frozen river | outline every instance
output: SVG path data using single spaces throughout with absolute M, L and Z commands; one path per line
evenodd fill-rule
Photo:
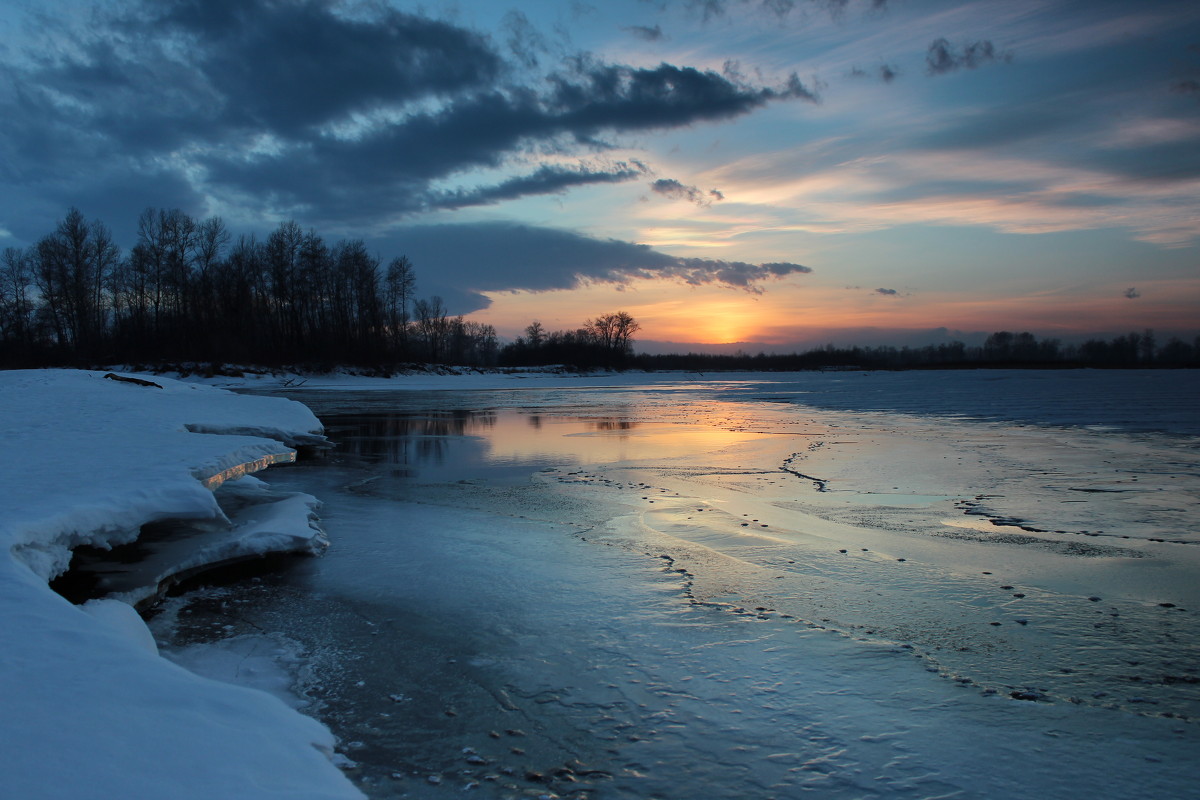
M 199 671 L 275 691 L 326 722 L 340 738 L 348 772 L 371 797 L 532 796 L 643 798 L 1193 797 L 1200 712 L 1200 535 L 1194 522 L 1200 490 L 1196 375 L 1188 372 L 1099 373 L 1082 371 L 801 375 L 689 381 L 641 376 L 560 389 L 290 392 L 318 413 L 339 447 L 325 458 L 266 473 L 273 485 L 318 496 L 332 549 L 269 576 L 201 590 L 170 601 L 152 624 L 168 655 Z

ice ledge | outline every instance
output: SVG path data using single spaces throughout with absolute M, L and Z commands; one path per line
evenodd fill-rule
M 247 476 L 218 488 L 216 495 L 227 520 L 165 520 L 144 526 L 139 537 L 134 542 L 105 551 L 88 548 L 76 550 L 71 569 L 51 585 L 75 603 L 94 598 L 117 599 L 139 607 L 155 600 L 174 585 L 205 572 L 283 554 L 320 555 L 329 545 L 316 513 L 321 503 L 314 497 L 305 493 L 276 491 L 255 478 Z
M 204 487 L 210 490 L 215 490 L 228 481 L 236 480 L 276 464 L 296 462 L 296 454 L 293 450 L 285 452 L 270 454 L 205 475 L 203 471 L 196 475 Z

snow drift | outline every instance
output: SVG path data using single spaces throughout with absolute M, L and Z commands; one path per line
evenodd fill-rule
M 102 373 L 68 370 L 0 371 L 0 506 L 0 540 L 6 556 L 0 559 L 0 680 L 7 689 L 0 721 L 0 796 L 27 798 L 130 797 L 346 798 L 362 796 L 330 761 L 335 741 L 328 729 L 267 694 L 201 678 L 159 657 L 148 630 L 131 607 L 114 599 L 75 606 L 49 589 L 48 581 L 68 568 L 72 549 L 82 544 L 105 548 L 134 541 L 143 524 L 166 519 L 215 520 L 233 532 L 207 553 L 182 554 L 171 570 L 238 555 L 283 550 L 319 550 L 324 537 L 312 524 L 313 498 L 293 495 L 253 524 L 237 528 L 222 511 L 211 489 L 271 464 L 294 460 L 293 447 L 321 442 L 321 424 L 305 406 L 288 400 L 237 395 L 217 389 L 160 379 L 150 386 L 105 378 Z

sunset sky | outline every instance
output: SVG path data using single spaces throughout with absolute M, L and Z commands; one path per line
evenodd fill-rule
M 27 246 L 52 229 L 70 205 L 108 224 L 127 248 L 142 208 L 175 206 L 197 217 L 220 215 L 233 232 L 264 234 L 289 218 L 332 239 L 362 238 L 385 260 L 406 253 L 416 266 L 420 296 L 441 295 L 451 308 L 513 337 L 534 318 L 550 329 L 576 328 L 589 316 L 624 309 L 641 322 L 640 349 L 689 349 L 701 343 L 786 350 L 825 344 L 916 344 L 1016 329 L 1067 339 L 1153 328 L 1162 336 L 1200 333 L 1200 5 L 1193 0 L 641 0 L 429 3 L 214 0 L 96 3 L 16 0 L 0 11 L 0 247 Z

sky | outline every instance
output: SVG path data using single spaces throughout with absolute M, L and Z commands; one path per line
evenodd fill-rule
M 596 315 L 625 309 L 639 321 L 638 350 L 797 350 L 829 343 L 914 345 L 1023 330 L 1068 341 L 1153 328 L 1160 338 L 1200 334 L 1200 5 L 1191 0 L 649 0 L 411 3 L 398 0 L 174 0 L 107 2 L 14 0 L 0 9 L 0 247 L 24 247 L 49 232 L 71 206 L 107 224 L 126 248 L 134 243 L 137 216 L 144 208 L 179 208 L 198 218 L 220 216 L 232 232 L 263 235 L 288 219 L 336 239 L 361 238 L 385 261 L 406 254 L 415 265 L 418 296 L 442 296 L 451 310 L 515 336 L 535 318 L 549 330 L 573 329 Z

